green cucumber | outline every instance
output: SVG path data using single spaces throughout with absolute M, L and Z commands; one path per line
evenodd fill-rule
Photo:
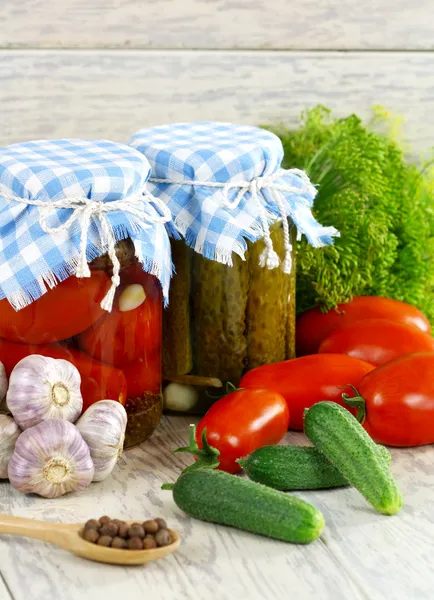
M 396 482 L 386 462 L 378 450 L 377 446 L 357 420 L 348 410 L 333 402 L 318 402 L 305 412 L 304 423 L 304 430 L 307 437 L 328 459 L 342 474 L 352 486 L 356 488 L 376 510 L 384 514 L 391 515 L 395 514 L 402 508 L 403 499 Z
M 281 491 L 317 489 L 324 489 L 349 485 L 348 481 L 337 468 L 333 466 L 323 453 L 314 447 L 277 445 L 275 446 L 265 446 L 254 451 L 248 456 L 237 461 L 250 479 Z M 377 450 L 390 465 L 391 457 L 390 452 L 383 446 L 377 446 Z
M 173 486 L 173 498 L 178 507 L 193 517 L 205 521 L 222 524 L 287 542 L 305 544 L 316 540 L 320 535 L 325 525 L 324 517 L 318 509 L 304 500 L 291 496 L 254 482 L 220 471 L 203 468 L 183 472 Z

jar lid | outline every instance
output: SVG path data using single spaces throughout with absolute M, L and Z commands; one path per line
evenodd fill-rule
M 144 188 L 150 174 L 150 165 L 144 156 L 129 146 L 103 140 L 91 141 L 66 139 L 57 141 L 42 140 L 16 144 L 0 148 L 0 299 L 6 298 L 16 310 L 24 307 L 69 276 L 90 277 L 88 263 L 107 252 L 113 264 L 112 287 L 100 305 L 107 310 L 111 310 L 114 293 L 119 282 L 119 263 L 113 246 L 118 241 L 129 237 L 133 241 L 136 255 L 144 270 L 158 277 L 167 301 L 171 270 L 170 245 L 165 225 L 172 219 L 167 207 Z
M 151 166 L 150 191 L 169 207 L 177 229 L 195 251 L 209 258 L 231 266 L 233 251 L 243 258 L 247 247 L 246 240 L 254 241 L 263 238 L 266 246 L 259 263 L 270 268 L 278 267 L 280 261 L 272 245 L 269 228 L 272 222 L 279 220 L 283 223 L 286 252 L 282 267 L 285 272 L 291 271 L 291 248 L 287 216 L 297 228 L 299 236 L 305 234 L 310 244 L 316 247 L 327 245 L 339 234 L 334 227 L 322 227 L 314 218 L 311 211 L 316 190 L 305 173 L 298 169 L 282 170 L 283 147 L 280 139 L 273 133 L 257 127 L 213 122 L 196 122 L 165 125 L 141 130 L 132 136 L 129 143 L 145 155 Z

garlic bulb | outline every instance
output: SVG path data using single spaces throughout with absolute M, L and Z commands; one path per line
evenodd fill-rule
M 61 419 L 73 422 L 78 418 L 82 410 L 83 401 L 80 389 L 81 379 L 79 372 L 74 365 L 64 359 L 55 359 L 38 355 L 30 355 L 21 360 L 15 367 L 10 375 L 9 388 L 7 394 L 7 405 L 17 423 L 22 430 L 34 426 L 46 419 Z
M 0 401 L 2 401 L 5 397 L 7 392 L 8 386 L 8 382 L 6 374 L 5 368 L 2 362 L 0 362 Z
M 8 463 L 14 451 L 16 442 L 21 432 L 12 417 L 1 414 L 0 417 L 0 479 L 8 479 Z
M 93 481 L 101 481 L 107 477 L 112 471 L 122 453 L 127 422 L 127 414 L 123 406 L 118 402 L 111 400 L 102 400 L 91 405 L 80 418 L 77 422 L 76 426 L 89 448 L 95 469 Z
M 94 474 L 94 468 L 89 449 L 76 427 L 70 422 L 57 419 L 48 419 L 31 428 L 25 430 L 19 437 L 16 443 L 14 452 L 9 462 L 8 473 L 11 484 L 22 493 L 34 493 L 47 498 L 55 498 L 73 491 L 81 491 L 90 485 Z

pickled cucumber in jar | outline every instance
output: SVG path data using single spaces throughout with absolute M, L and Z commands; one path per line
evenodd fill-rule
M 332 227 L 323 227 L 314 219 L 311 210 L 316 192 L 305 173 L 297 169 L 282 170 L 283 147 L 278 137 L 271 132 L 256 127 L 226 123 L 202 122 L 169 124 L 141 130 L 132 136 L 130 144 L 149 158 L 152 168 L 149 190 L 171 210 L 174 225 L 183 241 L 171 241 L 175 269 L 169 310 L 164 312 L 164 380 L 178 385 L 170 388 L 170 406 L 182 406 L 182 398 L 172 398 L 174 390 L 179 390 L 185 405 L 191 407 L 196 396 L 200 398 L 192 410 L 200 412 L 225 392 L 226 383 L 236 385 L 246 371 L 257 366 L 294 357 L 295 343 L 295 236 L 298 229 L 316 248 L 330 243 L 338 232 Z M 191 392 L 193 386 L 199 391 L 197 395 Z

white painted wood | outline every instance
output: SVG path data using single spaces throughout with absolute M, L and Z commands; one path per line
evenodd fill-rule
M 432 0 L 419 0 L 416 6 L 407 0 L 277 0 L 271 2 L 264 0 L 142 0 L 60 0 L 49 2 L 42 0 L 2 0 L 0 11 L 0 45 L 16 47 L 111 47 L 186 48 L 339 49 L 423 49 L 434 47 L 433 25 L 434 7 Z
M 22 140 L 61 137 L 102 137 L 125 142 L 137 128 L 168 122 L 195 120 L 221 120 L 257 124 L 280 121 L 295 123 L 301 111 L 307 107 L 322 103 L 336 109 L 336 114 L 343 115 L 356 112 L 368 118 L 372 104 L 379 103 L 407 117 L 406 132 L 416 151 L 432 146 L 434 138 L 434 122 L 431 117 L 434 106 L 434 53 L 383 53 L 289 52 L 137 51 L 4 51 L 0 53 L 0 144 L 7 144 Z
M 300 600 L 431 600 L 434 587 L 434 573 L 432 569 L 432 541 L 434 537 L 434 516 L 431 497 L 434 484 L 434 447 L 405 450 L 393 449 L 393 470 L 405 494 L 405 507 L 398 516 L 388 517 L 377 514 L 354 489 L 348 488 L 299 494 L 319 507 L 325 515 L 327 526 L 321 540 L 306 546 L 289 545 L 243 532 L 190 519 L 174 505 L 170 492 L 160 491 L 160 484 L 174 480 L 183 467 L 192 461 L 187 455 L 172 455 L 171 450 L 187 442 L 188 424 L 195 418 L 167 417 L 150 442 L 125 454 L 111 478 L 89 488 L 80 496 L 70 495 L 53 501 L 19 494 L 6 482 L 0 486 L 3 510 L 16 515 L 60 521 L 79 521 L 106 513 L 114 517 L 138 518 L 161 515 L 184 536 L 180 550 L 169 558 L 142 568 L 118 568 L 86 562 L 59 549 L 31 540 L 2 536 L 0 540 L 0 570 L 15 600 L 46 600 L 52 598 L 63 600 L 113 600 L 148 597 L 154 600 L 246 600 L 274 600 L 278 598 L 296 598 Z M 301 433 L 288 433 L 285 443 L 307 443 Z
M 432 467 L 434 456 L 434 448 L 430 446 L 411 449 L 392 449 L 392 470 L 402 490 L 405 502 L 404 507 L 398 515 L 389 517 L 375 513 L 354 488 L 347 488 L 336 491 L 324 491 L 309 494 L 311 500 L 324 514 L 327 524 L 327 528 L 324 537 L 328 548 L 342 568 L 351 578 L 354 585 L 370 600 L 427 600 L 433 597 L 434 575 L 430 550 L 434 534 L 434 516 L 432 512 L 432 492 L 434 484 L 434 471 Z
M 12 600 L 12 597 L 7 588 L 5 583 L 3 579 L 0 574 L 0 600 Z
M 118 517 L 138 519 L 161 515 L 183 536 L 181 549 L 169 558 L 141 568 L 116 568 L 87 562 L 54 547 L 31 540 L 1 536 L 0 541 L 0 568 L 15 600 L 45 600 L 52 598 L 63 600 L 112 600 L 147 597 L 156 600 L 173 599 L 218 600 L 272 600 L 290 597 L 305 600 L 318 596 L 323 600 L 365 600 L 324 544 L 320 542 L 306 546 L 294 546 L 190 519 L 175 506 L 170 492 L 160 490 L 161 483 L 175 479 L 184 466 L 193 461 L 186 455 L 172 455 L 171 451 L 187 442 L 188 424 L 193 418 L 172 417 L 164 420 L 164 424 L 149 442 L 125 454 L 112 477 L 102 483 L 94 484 L 81 496 L 70 495 L 53 501 L 23 496 L 5 482 L 1 488 L 5 509 L 11 514 L 60 521 L 84 521 L 92 517 L 107 514 Z

